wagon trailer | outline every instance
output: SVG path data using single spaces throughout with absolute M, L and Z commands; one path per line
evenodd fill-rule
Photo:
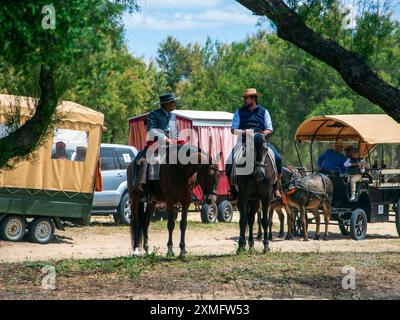
M 298 128 L 295 136 L 296 144 L 310 143 L 310 157 L 311 171 L 316 172 L 313 146 L 315 142 L 324 142 L 331 143 L 340 139 L 352 146 L 357 144 L 360 156 L 368 161 L 368 166 L 357 185 L 355 199 L 350 199 L 350 177 L 347 173 L 341 174 L 328 173 L 328 175 L 333 183 L 334 189 L 331 207 L 331 219 L 337 223 L 343 235 L 350 235 L 355 240 L 364 240 L 367 234 L 367 224 L 380 222 L 395 223 L 397 231 L 400 237 L 400 168 L 387 168 L 384 159 L 383 145 L 400 145 L 400 125 L 387 115 L 379 114 L 365 115 L 338 115 L 313 117 L 303 122 Z M 373 158 L 374 153 L 379 155 L 379 160 Z M 299 155 L 299 161 L 302 166 L 302 160 Z M 398 158 L 397 167 L 400 162 Z
M 42 144 L 26 159 L 13 163 L 11 169 L 0 169 L 0 236 L 3 240 L 14 241 L 20 241 L 26 234 L 34 242 L 42 244 L 48 243 L 54 238 L 55 228 L 63 230 L 65 221 L 76 224 L 89 225 L 94 189 L 97 181 L 97 189 L 101 189 L 101 178 L 96 180 L 95 176 L 99 177 L 98 166 L 100 145 L 104 118 L 103 114 L 75 103 L 64 101 L 59 104 L 56 109 L 56 116 L 58 120 Z M 15 125 L 22 125 L 33 116 L 37 100 L 33 98 L 8 95 L 0 95 L 0 138 L 7 136 L 12 131 L 10 123 L 9 115 L 20 122 Z
M 215 205 L 205 204 L 201 188 L 198 185 L 193 192 L 193 200 L 195 204 L 201 206 L 201 219 L 203 223 L 213 223 L 217 221 L 228 222 L 232 220 L 234 204 L 229 201 L 230 188 L 228 178 L 225 173 L 225 162 L 234 146 L 236 142 L 237 137 L 231 133 L 231 125 L 233 117 L 232 113 L 220 111 L 177 110 L 175 112 L 177 128 L 180 135 L 185 135 L 184 132 L 190 132 L 190 137 L 184 136 L 182 136 L 182 140 L 186 140 L 190 138 L 190 143 L 198 146 L 203 150 L 207 152 L 215 159 L 221 159 L 218 161 L 219 169 L 219 177 L 217 193 L 217 200 Z M 129 144 L 141 150 L 146 146 L 147 124 L 147 113 L 127 119 L 129 123 Z M 156 209 L 155 216 L 159 218 L 165 215 L 165 204 L 158 204 Z

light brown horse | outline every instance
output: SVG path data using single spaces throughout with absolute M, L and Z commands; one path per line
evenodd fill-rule
M 132 179 L 132 175 L 134 163 L 130 164 L 127 169 L 127 178 L 128 190 L 131 202 L 131 237 L 133 253 L 134 257 L 140 255 L 139 247 L 142 240 L 145 252 L 149 254 L 148 230 L 151 218 L 155 209 L 157 202 L 165 202 L 168 216 L 168 226 L 169 236 L 167 245 L 168 249 L 167 255 L 174 256 L 172 236 L 175 225 L 174 212 L 174 206 L 179 202 L 182 207 L 182 213 L 180 225 L 181 234 L 180 247 L 180 253 L 182 256 L 186 254 L 185 241 L 185 233 L 187 225 L 187 217 L 188 209 L 192 201 L 192 192 L 197 183 L 199 184 L 202 189 L 206 202 L 215 203 L 218 178 L 218 166 L 212 163 L 212 159 L 204 152 L 199 148 L 188 145 L 179 146 L 173 145 L 167 146 L 167 153 L 177 160 L 174 164 L 169 162 L 160 164 L 159 175 L 159 181 L 147 181 L 147 188 L 150 198 L 144 211 L 144 203 L 140 201 L 142 195 L 140 191 L 133 189 Z M 189 163 L 182 163 L 177 155 L 182 153 L 186 155 Z
M 302 178 L 293 176 L 293 172 L 292 174 L 282 174 L 282 185 L 287 185 L 288 187 L 291 183 L 291 179 L 296 179 L 295 187 L 291 192 L 285 191 L 284 193 L 286 200 L 284 203 L 285 209 L 288 215 L 288 233 L 286 239 L 290 240 L 294 238 L 294 217 L 292 208 L 299 210 L 303 231 L 304 229 L 304 241 L 308 241 L 308 233 L 307 210 L 310 210 L 314 215 L 316 223 L 316 231 L 314 240 L 320 240 L 320 216 L 319 207 L 322 206 L 324 214 L 325 229 L 324 240 L 328 240 L 329 234 L 328 230 L 330 219 L 331 203 L 333 195 L 333 184 L 329 177 L 322 174 L 313 174 Z

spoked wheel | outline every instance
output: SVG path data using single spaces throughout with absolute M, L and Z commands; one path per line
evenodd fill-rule
M 352 214 L 350 224 L 350 231 L 352 239 L 358 241 L 364 240 L 366 236 L 367 230 L 367 217 L 365 213 L 362 209 L 356 209 Z
M 293 210 L 294 224 L 294 236 L 297 237 L 304 237 L 304 230 L 301 221 L 300 212 L 297 210 Z
M 46 244 L 50 242 L 54 239 L 55 227 L 52 219 L 47 217 L 39 217 L 35 218 L 28 226 L 29 234 L 30 241 L 41 244 Z
M 218 205 L 218 221 L 221 222 L 230 223 L 232 220 L 233 215 L 233 211 L 232 204 L 227 200 L 225 200 Z
M 350 224 L 347 222 L 342 221 L 344 220 L 339 219 L 338 222 L 339 228 L 343 236 L 344 235 L 349 235 L 350 231 Z
M 210 204 L 205 204 L 202 206 L 201 213 L 201 221 L 204 223 L 215 223 L 217 219 L 218 213 L 218 209 L 216 204 L 208 205 Z
M 396 206 L 395 217 L 395 222 L 398 235 L 400 236 L 400 198 Z
M 1 238 L 7 241 L 12 241 L 14 242 L 19 241 L 24 237 L 26 230 L 26 221 L 24 217 L 15 215 L 11 215 L 4 217 L 0 224 L 0 238 Z

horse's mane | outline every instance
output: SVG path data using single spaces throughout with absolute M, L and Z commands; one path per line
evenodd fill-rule
M 255 160 L 260 162 L 263 160 L 264 148 L 264 135 L 259 133 L 256 133 L 254 137 L 254 145 L 256 158 Z
M 203 155 L 206 159 L 208 159 L 210 165 L 212 162 L 211 156 L 206 152 L 204 151 L 199 147 L 194 145 L 186 144 L 182 144 L 184 145 L 171 145 L 167 146 L 168 150 L 173 147 L 174 149 L 175 147 L 178 153 L 182 148 L 185 148 L 186 150 L 186 154 L 194 154 L 198 153 Z

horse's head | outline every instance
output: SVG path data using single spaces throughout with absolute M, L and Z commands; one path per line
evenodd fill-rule
M 219 177 L 219 169 L 218 165 L 213 163 L 212 159 L 209 155 L 204 152 L 200 151 L 203 162 L 201 164 L 197 173 L 197 180 L 203 192 L 205 202 L 213 204 L 217 201 L 217 192 Z M 208 159 L 205 161 L 204 157 Z
M 196 179 L 201 188 L 206 202 L 216 203 L 217 197 L 217 191 L 219 174 L 219 170 L 218 165 L 213 163 L 213 159 L 205 152 L 201 150 L 198 146 L 188 145 L 179 146 L 178 148 L 180 153 L 185 156 L 187 160 L 183 163 L 180 161 L 177 162 L 181 165 L 181 172 L 185 172 L 189 175 L 196 173 Z
M 266 161 L 268 150 L 264 145 L 266 141 L 266 135 L 259 133 L 258 133 L 254 135 L 254 156 L 255 162 L 254 169 L 253 173 L 257 180 L 257 181 L 261 181 L 265 179 L 266 177 L 266 168 L 267 166 Z

